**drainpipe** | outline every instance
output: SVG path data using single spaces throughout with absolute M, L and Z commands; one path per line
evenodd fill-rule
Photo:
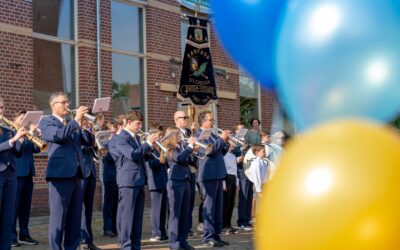
M 98 89 L 98 97 L 99 99 L 102 95 L 102 91 L 101 72 L 101 32 L 100 27 L 101 29 L 100 10 L 100 0 L 96 0 L 96 18 L 97 38 L 97 69 Z

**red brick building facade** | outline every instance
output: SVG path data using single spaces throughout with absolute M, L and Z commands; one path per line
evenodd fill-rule
M 106 117 L 132 109 L 140 109 L 146 116 L 145 125 L 155 122 L 168 126 L 173 124 L 173 114 L 179 107 L 193 113 L 187 100 L 180 98 L 176 91 L 179 82 L 182 57 L 183 33 L 187 24 L 184 14 L 194 14 L 190 10 L 183 7 L 175 0 L 100 0 L 100 16 L 97 15 L 96 0 L 0 0 L 0 96 L 5 99 L 6 116 L 11 118 L 13 113 L 19 109 L 36 110 L 44 110 L 48 113 L 48 94 L 56 90 L 63 90 L 71 95 L 74 105 L 92 105 L 94 99 L 100 96 L 113 96 L 111 110 Z M 211 23 L 210 28 L 211 53 L 216 73 L 216 80 L 219 99 L 216 104 L 205 107 L 196 107 L 196 113 L 201 109 L 210 109 L 216 112 L 218 128 L 231 128 L 241 121 L 241 79 L 246 77 L 229 57 L 222 47 Z M 36 167 L 35 187 L 32 208 L 32 214 L 48 214 L 48 193 L 45 179 L 46 153 L 35 157 Z M 270 130 L 274 110 L 277 106 L 273 94 L 266 91 L 261 91 L 255 84 L 253 97 L 256 104 L 251 111 L 261 119 L 263 129 Z M 97 20 L 98 16 L 100 20 L 101 53 L 98 61 Z M 101 184 L 99 180 L 96 193 L 97 208 L 101 208 Z M 132 50 L 129 39 L 136 40 Z M 131 79 L 121 77 L 125 74 L 131 75 Z M 128 31 L 131 24 L 133 37 Z M 131 62 L 133 71 L 126 62 Z M 101 73 L 99 80 L 98 73 L 99 68 Z M 125 16 L 133 18 L 124 20 Z

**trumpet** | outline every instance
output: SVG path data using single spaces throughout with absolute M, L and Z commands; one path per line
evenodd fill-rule
M 162 139 L 158 140 L 156 140 L 155 143 L 159 148 L 159 149 L 165 153 L 167 152 L 167 150 L 162 144 Z M 140 129 L 138 129 L 138 131 L 141 137 L 143 137 L 143 139 L 148 136 L 152 134 L 153 133 L 148 132 L 144 132 Z M 154 153 L 153 155 L 155 156 Z
M 45 143 L 39 138 L 33 134 L 32 133 L 28 133 L 26 136 L 28 140 L 35 144 L 36 146 L 40 148 L 41 151 L 45 151 L 46 150 L 48 145 Z M 7 119 L 2 115 L 0 115 L 0 121 L 5 124 L 13 130 L 17 131 L 19 128 L 15 123 Z
M 213 145 L 211 144 L 205 144 L 198 141 L 197 142 L 196 140 L 195 145 L 201 148 L 205 151 L 205 154 L 202 156 L 201 156 L 197 154 L 195 156 L 202 159 L 212 152 L 213 148 Z M 189 143 L 190 139 L 191 138 L 183 138 L 182 141 Z
M 229 134 L 231 135 L 228 135 L 230 141 L 236 146 L 244 146 L 246 143 L 242 140 L 233 135 Z M 223 131 L 222 129 L 218 128 L 216 128 L 219 133 L 222 133 Z
M 104 120 L 104 115 L 100 113 L 101 114 L 96 115 L 96 116 L 85 113 L 84 116 L 90 123 L 92 123 L 95 130 L 99 130 Z M 68 109 L 66 110 L 72 114 L 74 114 L 76 113 L 76 109 L 72 110 Z

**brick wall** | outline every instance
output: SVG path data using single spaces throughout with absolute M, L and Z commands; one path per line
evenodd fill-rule
M 149 123 L 157 122 L 165 126 L 173 125 L 173 114 L 177 108 L 178 99 L 176 93 L 160 91 L 155 83 L 166 83 L 179 85 L 180 73 L 180 63 L 170 62 L 169 58 L 181 59 L 181 17 L 179 4 L 174 0 L 155 0 L 150 4 L 146 6 L 146 48 L 147 52 L 145 62 L 147 85 L 148 119 Z M 34 73 L 32 29 L 33 25 L 33 18 L 32 3 L 28 1 L 22 1 L 0 0 L 0 64 L 0 94 L 5 100 L 7 110 L 6 115 L 10 117 L 12 113 L 21 108 L 33 109 L 33 81 Z M 76 77 L 79 81 L 79 104 L 91 106 L 98 94 L 96 32 L 96 0 L 83 0 L 78 2 L 78 43 L 77 48 L 79 73 Z M 210 36 L 212 61 L 216 67 L 227 69 L 228 79 L 216 74 L 217 89 L 237 93 L 237 98 L 233 100 L 220 98 L 217 102 L 218 124 L 220 128 L 231 128 L 240 121 L 239 77 L 237 65 L 230 58 L 224 50 L 220 43 L 212 25 Z M 101 53 L 101 68 L 102 96 L 112 96 L 112 53 L 107 45 L 111 45 L 111 0 L 101 0 L 101 41 L 103 45 Z M 42 215 L 48 213 L 48 192 L 45 174 L 47 159 L 45 155 L 35 156 L 36 170 L 34 196 L 32 206 L 32 215 Z M 271 125 L 273 106 L 276 99 L 273 94 L 262 90 L 261 99 L 262 108 L 261 112 L 263 128 L 268 129 Z M 95 199 L 95 209 L 101 209 L 101 183 L 98 181 Z M 111 118 L 110 111 L 105 117 Z M 147 198 L 146 205 L 150 204 Z M 191 11 L 183 9 L 186 13 Z M 176 74 L 174 78 L 172 72 Z

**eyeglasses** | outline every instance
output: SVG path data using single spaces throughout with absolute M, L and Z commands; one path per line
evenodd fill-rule
M 189 119 L 189 116 L 184 116 L 182 117 L 177 117 L 178 119 L 181 118 L 186 120 Z
M 54 102 L 54 104 L 59 103 L 63 105 L 69 104 L 71 102 L 69 101 L 63 101 L 59 102 Z
M 207 121 L 215 121 L 215 119 L 213 118 L 209 119 L 204 119 Z

